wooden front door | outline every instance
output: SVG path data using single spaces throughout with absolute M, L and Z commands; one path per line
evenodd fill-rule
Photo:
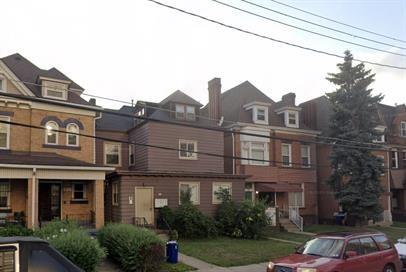
M 53 183 L 39 183 L 38 206 L 39 204 L 39 221 L 50 221 L 54 219 L 60 219 L 61 213 L 61 184 Z
M 154 199 L 153 188 L 151 187 L 136 187 L 135 190 L 135 217 L 138 218 L 145 218 L 148 224 L 153 225 L 154 223 L 154 202 L 153 204 Z

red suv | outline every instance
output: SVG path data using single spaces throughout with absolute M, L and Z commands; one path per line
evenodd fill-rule
M 317 235 L 298 248 L 295 254 L 280 258 L 268 264 L 267 272 L 401 272 L 401 263 L 397 252 L 393 245 L 383 233 L 351 233 L 343 232 L 341 233 L 326 233 Z

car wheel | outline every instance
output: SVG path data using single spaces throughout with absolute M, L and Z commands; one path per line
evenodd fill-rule
M 391 265 L 386 265 L 383 270 L 383 272 L 396 272 L 394 267 Z

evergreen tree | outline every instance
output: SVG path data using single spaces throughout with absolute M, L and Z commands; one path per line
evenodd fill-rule
M 382 95 L 372 95 L 372 89 L 368 87 L 374 80 L 375 74 L 371 74 L 371 70 L 366 70 L 364 64 L 353 65 L 353 55 L 346 50 L 343 63 L 337 64 L 339 73 L 329 73 L 326 79 L 337 86 L 336 91 L 327 94 L 333 108 L 333 113 L 330 119 L 331 136 L 342 140 L 337 140 L 337 144 L 349 144 L 344 140 L 358 141 L 366 144 L 351 144 L 360 147 L 366 147 L 381 135 L 375 128 L 378 124 L 377 104 L 383 99 Z M 384 171 L 381 159 L 373 155 L 370 149 L 366 148 L 346 147 L 334 144 L 331 155 L 331 166 L 333 170 L 328 182 L 335 194 L 336 198 L 348 215 L 355 219 L 357 223 L 364 224 L 368 219 L 377 220 L 383 210 L 379 202 L 379 198 L 383 191 L 380 181 L 381 175 Z

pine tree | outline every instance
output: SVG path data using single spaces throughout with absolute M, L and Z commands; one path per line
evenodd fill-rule
M 374 80 L 375 74 L 371 74 L 371 70 L 366 70 L 364 64 L 353 65 L 353 55 L 346 50 L 343 63 L 337 64 L 339 73 L 329 73 L 326 79 L 337 86 L 336 91 L 327 94 L 333 108 L 333 113 L 330 119 L 331 136 L 342 140 L 337 140 L 337 144 L 349 144 L 344 140 L 358 141 L 366 144 L 351 144 L 360 147 L 366 147 L 381 135 L 375 128 L 378 124 L 377 104 L 384 98 L 381 94 L 374 96 L 369 86 Z M 331 166 L 333 170 L 328 182 L 342 208 L 359 224 L 363 224 L 369 220 L 377 220 L 383 210 L 380 204 L 379 199 L 383 191 L 380 181 L 380 177 L 383 172 L 382 159 L 373 155 L 371 150 L 367 148 L 346 147 L 334 144 L 331 155 Z

